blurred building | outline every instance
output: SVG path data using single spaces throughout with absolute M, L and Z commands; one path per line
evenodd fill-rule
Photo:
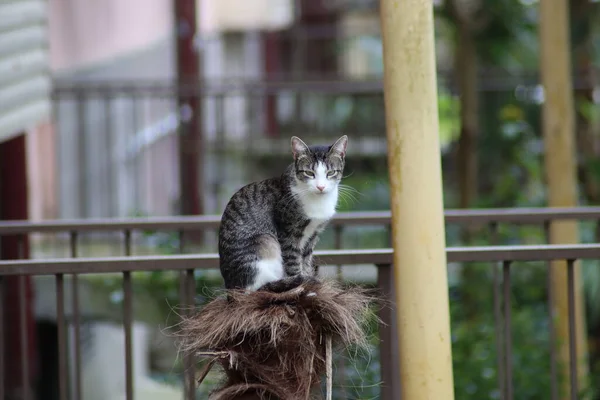
M 56 85 L 76 83 L 83 86 L 101 83 L 123 83 L 131 81 L 168 81 L 174 79 L 172 0 L 106 0 L 98 1 L 80 0 L 70 1 L 58 0 L 51 3 L 49 23 L 51 64 Z M 54 114 L 58 142 L 56 148 L 58 161 L 56 174 L 59 178 L 55 197 L 60 199 L 53 216 L 67 218 L 112 216 L 120 214 L 118 206 L 119 198 L 114 198 L 118 185 L 113 185 L 115 181 L 123 187 L 134 186 L 135 182 L 127 172 L 133 168 L 120 168 L 118 155 L 120 150 L 128 145 L 124 141 L 131 137 L 135 128 L 139 131 L 157 121 L 146 120 L 144 125 L 134 126 L 133 117 L 142 118 L 147 109 L 143 104 L 134 105 L 129 99 L 116 97 L 106 98 L 93 91 L 71 91 L 68 96 L 55 101 Z M 168 150 L 163 147 L 159 151 L 160 155 Z M 161 105 L 163 112 L 167 105 Z
M 56 1 L 50 15 L 50 47 L 55 83 L 54 109 L 58 157 L 55 174 L 59 179 L 55 196 L 44 196 L 43 204 L 35 204 L 35 215 L 66 218 L 124 216 L 140 214 L 169 215 L 179 211 L 177 132 L 187 111 L 177 109 L 174 56 L 175 31 L 171 0 L 101 1 Z M 326 141 L 353 126 L 349 109 L 362 100 L 351 94 L 337 101 L 334 93 L 302 94 L 289 87 L 290 83 L 316 80 L 353 81 L 379 77 L 381 73 L 381 51 L 376 1 L 272 0 L 199 0 L 197 4 L 199 34 L 195 42 L 201 61 L 202 133 L 204 140 L 204 160 L 199 167 L 203 173 L 205 213 L 218 213 L 232 190 L 249 179 L 256 179 L 230 153 L 287 152 L 287 137 L 295 133 Z M 369 124 L 362 136 L 384 136 L 383 124 Z M 270 81 L 280 86 L 275 93 L 262 90 Z M 379 114 L 373 114 L 373 121 L 377 121 Z M 362 133 L 350 132 L 356 138 Z M 50 198 L 60 199 L 56 205 Z

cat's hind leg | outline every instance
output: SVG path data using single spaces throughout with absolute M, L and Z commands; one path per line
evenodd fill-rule
M 258 259 L 255 263 L 254 267 L 256 272 L 252 284 L 245 288 L 250 291 L 254 291 L 268 283 L 282 279 L 285 275 L 281 250 L 278 240 L 274 237 L 270 235 L 261 235 L 256 239 L 257 247 L 257 251 Z

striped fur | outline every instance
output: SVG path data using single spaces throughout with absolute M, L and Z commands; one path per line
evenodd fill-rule
M 289 277 L 314 275 L 312 254 L 319 236 L 335 213 L 338 197 L 338 185 L 342 177 L 348 138 L 344 135 L 331 146 L 317 146 L 309 147 L 297 137 L 292 137 L 291 143 L 294 162 L 288 166 L 281 176 L 246 185 L 234 194 L 228 203 L 222 216 L 219 238 L 220 269 L 227 289 L 239 289 L 256 290 L 268 283 Z

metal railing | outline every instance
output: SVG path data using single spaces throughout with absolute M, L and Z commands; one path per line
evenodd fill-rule
M 77 235 L 92 232 L 123 232 L 126 236 L 135 231 L 174 231 L 183 236 L 186 231 L 218 231 L 221 216 L 216 215 L 186 217 L 180 216 L 142 218 L 54 220 L 34 222 L 28 221 L 0 221 L 0 236 L 13 235 L 18 236 L 41 233 L 69 233 L 73 252 L 77 252 Z M 566 207 L 564 208 L 539 208 L 446 210 L 444 213 L 446 226 L 453 225 L 463 227 L 487 226 L 491 232 L 497 229 L 500 224 L 537 226 L 548 232 L 549 226 L 553 221 L 579 221 L 595 223 L 600 230 L 600 207 Z M 336 235 L 336 243 L 340 242 L 343 229 L 350 226 L 390 226 L 391 211 L 370 211 L 368 212 L 352 212 L 338 213 L 329 223 Z
M 89 273 L 121 273 L 123 278 L 123 316 L 125 339 L 126 391 L 128 400 L 133 398 L 131 330 L 133 318 L 132 307 L 132 271 L 179 271 L 181 279 L 179 296 L 181 305 L 193 305 L 195 293 L 194 269 L 218 269 L 218 256 L 214 253 L 190 255 L 182 254 L 170 256 L 133 256 L 132 236 L 135 231 L 157 230 L 178 232 L 181 239 L 191 232 L 201 230 L 217 230 L 220 218 L 213 216 L 115 220 L 93 220 L 30 222 L 20 221 L 0 223 L 0 237 L 10 236 L 18 239 L 19 247 L 23 247 L 27 236 L 33 233 L 67 232 L 69 238 L 71 259 L 49 259 L 0 261 L 0 282 L 5 276 L 54 275 L 56 283 L 57 324 L 59 331 L 59 367 L 60 399 L 67 399 L 67 355 L 65 307 L 65 275 L 72 275 L 72 310 L 75 398 L 81 399 L 81 362 L 78 275 Z M 600 260 L 600 244 L 581 244 L 564 246 L 548 245 L 488 247 L 449 247 L 447 253 L 448 263 L 488 262 L 494 264 L 502 262 L 502 280 L 494 273 L 494 319 L 497 329 L 509 333 L 511 324 L 510 303 L 510 274 L 512 263 L 523 261 L 542 261 L 567 260 L 569 301 L 569 326 L 572 333 L 575 328 L 573 308 L 573 267 L 575 260 Z M 372 264 L 377 266 L 377 284 L 385 295 L 393 296 L 392 249 L 342 250 L 344 229 L 348 226 L 374 225 L 389 226 L 390 212 L 341 213 L 332 222 L 337 250 L 323 250 L 316 253 L 318 265 L 345 265 Z M 565 220 L 590 221 L 597 226 L 600 221 L 600 207 L 587 208 L 491 210 L 446 210 L 446 223 L 468 227 L 476 225 L 488 226 L 493 239 L 500 223 L 541 226 L 547 233 L 552 221 Z M 394 312 L 391 308 L 383 308 L 380 316 L 384 324 L 380 327 L 381 349 L 382 399 L 397 399 L 398 389 L 396 376 L 399 369 Z M 122 232 L 123 257 L 79 258 L 78 236 L 94 231 Z M 511 335 L 506 334 L 505 338 L 499 338 L 499 386 L 502 390 L 502 399 L 513 399 L 510 361 L 512 346 Z M 194 368 L 186 368 L 185 392 L 188 400 L 194 398 Z M 570 370 L 572 375 L 576 373 L 575 355 L 572 351 Z M 23 382 L 28 381 L 28 370 L 26 365 L 22 368 Z M 552 366 L 557 363 L 553 345 L 550 354 Z M 22 336 L 27 338 L 27 326 L 23 323 L 20 327 Z M 0 381 L 0 399 L 4 393 L 4 382 Z M 4 370 L 7 360 L 2 360 L 0 370 Z M 552 390 L 554 400 L 558 390 L 555 385 Z M 192 360 L 188 359 L 185 366 L 192 367 Z M 3 295 L 4 285 L 0 283 L 0 295 Z M 26 357 L 27 347 L 20 349 Z M 179 252 L 184 252 L 182 239 Z M 576 392 L 571 392 L 571 398 L 576 398 Z M 502 292 L 505 300 L 501 305 Z M 25 295 L 22 291 L 21 305 Z M 574 342 L 569 344 L 573 350 Z
M 59 338 L 59 383 L 61 400 L 67 398 L 67 375 L 64 288 L 64 274 L 98 273 L 122 273 L 124 298 L 123 305 L 125 340 L 125 356 L 127 391 L 127 399 L 133 399 L 132 324 L 132 293 L 131 272 L 136 271 L 169 270 L 180 271 L 184 277 L 182 299 L 184 305 L 194 305 L 195 284 L 194 279 L 194 269 L 218 269 L 218 256 L 213 254 L 156 257 L 119 257 L 84 259 L 0 261 L 1 275 L 55 275 L 56 279 Z M 475 248 L 449 248 L 447 254 L 448 262 L 503 262 L 503 274 L 502 291 L 504 295 L 504 319 L 495 321 L 506 332 L 499 361 L 503 371 L 503 399 L 513 399 L 511 354 L 512 350 L 511 325 L 510 284 L 511 263 L 518 261 L 546 261 L 567 260 L 569 304 L 569 345 L 570 353 L 569 370 L 573 383 L 570 398 L 577 399 L 578 388 L 576 383 L 577 365 L 575 341 L 574 261 L 588 259 L 600 260 L 600 244 L 562 246 L 556 245 L 483 247 Z M 393 288 L 392 249 L 379 249 L 375 250 L 356 250 L 318 251 L 316 257 L 322 262 L 335 265 L 375 264 L 378 269 L 378 284 L 383 293 L 390 297 Z M 385 307 L 380 314 L 383 324 L 381 328 L 381 348 L 382 399 L 396 399 L 399 390 L 397 386 L 398 354 L 396 335 L 397 329 L 394 322 L 394 310 Z M 192 360 L 187 360 L 185 399 L 194 399 L 194 370 Z M 76 362 L 75 375 L 76 387 L 80 387 L 81 364 Z M 75 315 L 73 322 L 76 329 L 79 322 Z M 75 398 L 81 398 L 81 393 Z

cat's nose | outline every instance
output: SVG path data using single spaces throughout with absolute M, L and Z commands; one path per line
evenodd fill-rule
M 318 185 L 316 186 L 319 191 L 323 192 L 323 191 L 325 188 L 325 186 Z

